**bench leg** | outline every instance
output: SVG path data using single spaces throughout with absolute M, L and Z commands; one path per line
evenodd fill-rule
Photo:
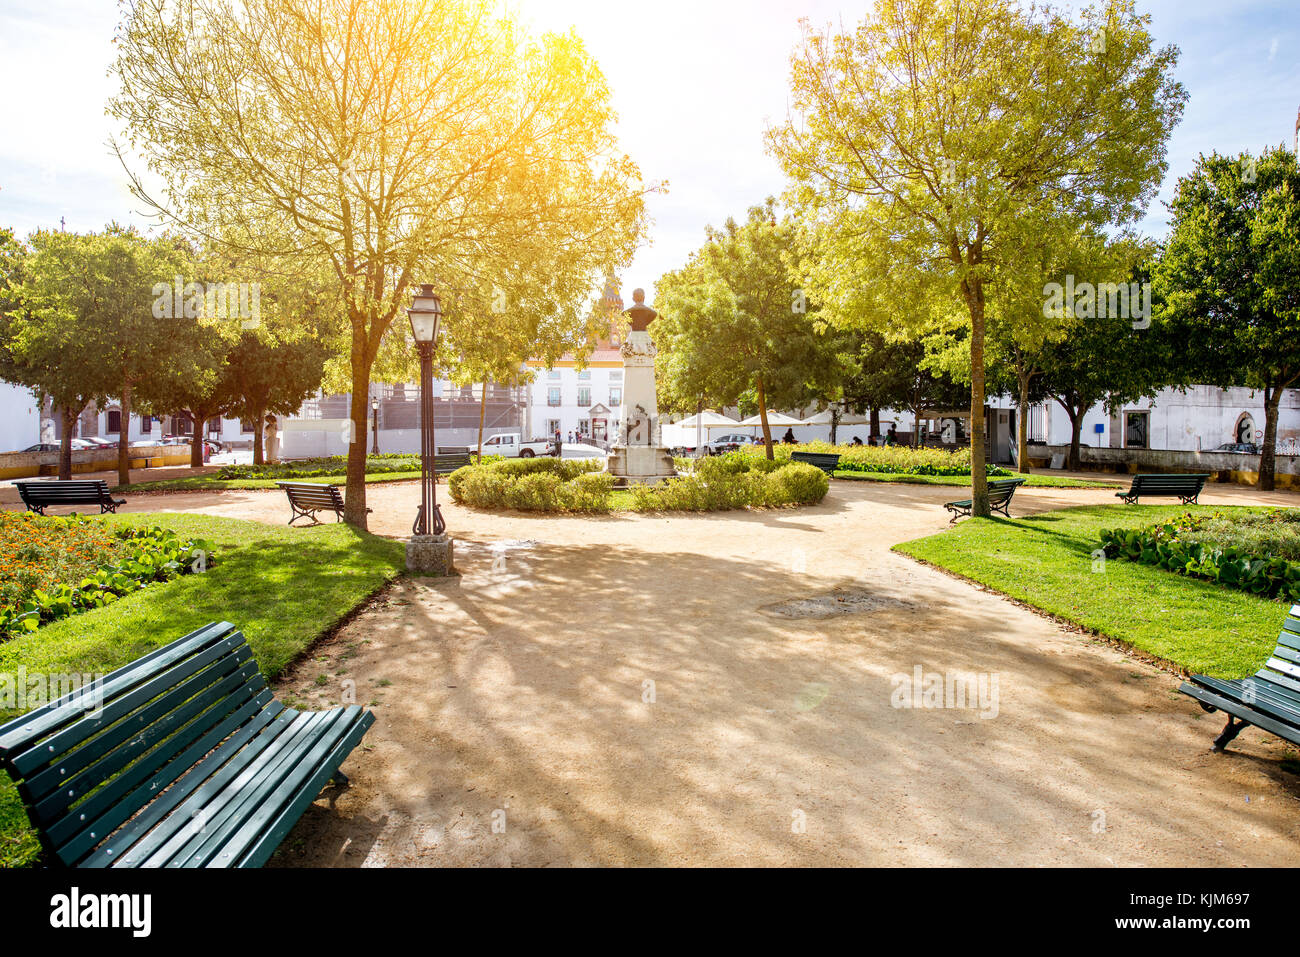
M 1229 743 L 1250 724 L 1243 720 L 1228 716 L 1228 722 L 1220 736 L 1213 742 L 1213 751 L 1218 752 L 1223 752 Z

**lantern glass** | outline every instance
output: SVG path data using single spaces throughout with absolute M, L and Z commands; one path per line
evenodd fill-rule
M 443 314 L 440 299 L 434 294 L 432 285 L 425 284 L 415 293 L 412 307 L 407 310 L 414 338 L 417 342 L 432 343 L 436 338 L 440 321 Z

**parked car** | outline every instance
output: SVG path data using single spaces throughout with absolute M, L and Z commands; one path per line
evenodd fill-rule
M 85 441 L 96 447 L 117 447 L 119 443 L 119 439 L 110 439 L 99 435 L 94 437 L 86 437 Z
M 748 434 L 727 434 L 711 440 L 703 446 L 704 454 L 711 455 L 717 455 L 737 450 L 743 446 L 758 444 L 761 440 Z
M 541 455 L 554 454 L 554 441 L 536 440 L 523 443 L 521 433 L 501 433 L 490 437 L 483 442 L 483 455 L 499 455 L 509 458 L 518 457 L 529 458 Z
M 1260 454 L 1260 447 L 1253 443 L 1226 443 L 1215 448 L 1213 452 L 1220 452 L 1244 454 Z
M 22 450 L 24 452 L 58 452 L 61 448 L 61 443 L 39 443 Z M 97 447 L 95 443 L 79 438 L 72 438 L 70 445 L 72 450 L 76 451 L 94 448 Z

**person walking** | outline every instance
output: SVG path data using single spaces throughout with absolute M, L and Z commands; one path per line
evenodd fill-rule
M 792 428 L 788 428 L 782 439 L 782 444 L 795 444 L 796 440 Z

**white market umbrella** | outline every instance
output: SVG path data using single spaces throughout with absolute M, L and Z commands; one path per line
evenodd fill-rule
M 767 418 L 770 427 L 785 427 L 802 426 L 809 423 L 802 420 L 768 409 Z M 740 422 L 739 426 L 754 427 L 762 427 L 762 417 L 757 414 Z
M 869 424 L 869 419 L 861 414 L 844 412 L 837 421 L 840 426 Z M 803 421 L 805 425 L 829 425 L 833 424 L 831 409 L 827 409 Z

